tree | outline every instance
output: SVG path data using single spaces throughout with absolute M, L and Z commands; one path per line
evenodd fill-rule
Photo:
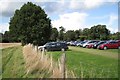
M 0 43 L 3 42 L 3 33 L 0 33 Z
M 65 28 L 61 26 L 60 28 L 59 26 L 60 31 L 59 32 L 59 40 L 64 40 L 64 36 Z
M 90 30 L 91 38 L 94 39 L 98 39 L 105 40 L 109 39 L 110 32 L 106 27 L 106 25 L 97 25 L 90 28 Z
M 10 36 L 10 32 L 9 31 L 5 31 L 5 33 L 4 33 L 2 38 L 2 42 L 6 43 L 11 42 L 10 38 L 11 40 Z
M 51 41 L 56 41 L 58 37 L 58 32 L 57 28 L 52 28 L 51 37 L 50 36 Z
M 66 37 L 66 40 L 69 41 L 74 40 L 72 41 L 76 40 L 75 35 L 75 34 L 74 30 L 69 30 L 65 33 Z
M 90 29 L 88 28 L 84 28 L 82 34 L 82 35 L 86 36 L 86 38 L 87 40 L 90 36 L 89 37 L 90 33 Z
M 120 38 L 120 32 L 115 32 L 117 33 L 110 34 L 110 39 L 117 40 L 119 40 Z
M 80 28 L 79 30 L 75 30 L 75 39 L 78 39 L 80 35 L 82 32 L 82 30 Z
M 27 2 L 29 3 L 23 5 L 20 9 L 21 10 L 16 10 L 14 15 L 10 20 L 10 26 L 9 28 L 11 33 L 17 35 L 15 36 L 21 40 L 23 44 L 26 44 L 31 43 L 35 45 L 42 45 L 47 42 L 50 38 L 52 26 L 51 28 L 51 21 L 47 16 L 47 15 L 41 7 L 36 5 L 31 2 Z

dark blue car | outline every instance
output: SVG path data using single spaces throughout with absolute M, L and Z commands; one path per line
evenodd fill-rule
M 49 42 L 48 44 L 47 42 L 44 46 L 40 46 L 39 49 L 43 49 L 43 48 L 47 50 L 48 51 L 56 51 L 63 50 L 61 49 L 67 50 L 68 48 L 67 44 L 64 42 Z

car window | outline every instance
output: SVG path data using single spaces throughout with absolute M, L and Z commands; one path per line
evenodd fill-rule
M 55 44 L 58 46 L 60 46 L 60 43 Z
M 112 44 L 118 43 L 116 42 L 109 42 Z

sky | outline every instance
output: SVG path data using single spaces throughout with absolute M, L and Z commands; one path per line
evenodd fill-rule
M 52 27 L 56 27 L 59 31 L 59 27 L 62 26 L 64 27 L 66 31 L 69 30 L 76 30 L 80 29 L 89 28 L 95 25 L 101 24 L 102 25 L 106 25 L 107 27 L 111 32 L 112 33 L 118 32 L 118 0 L 50 0 L 22 0 L 24 1 L 18 0 L 0 0 L 0 34 L 1 32 L 4 33 L 5 31 L 9 31 L 9 26 L 10 18 L 13 16 L 16 9 L 20 9 L 22 5 L 28 2 L 28 1 L 40 6 L 44 9 L 46 13 L 51 20 Z

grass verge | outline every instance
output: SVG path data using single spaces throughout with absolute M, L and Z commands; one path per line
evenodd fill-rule
M 2 49 L 2 78 L 22 78 L 25 74 L 25 67 L 24 69 L 25 65 L 25 62 L 23 58 L 22 50 L 22 46 L 16 46 L 18 47 L 13 47 Z

